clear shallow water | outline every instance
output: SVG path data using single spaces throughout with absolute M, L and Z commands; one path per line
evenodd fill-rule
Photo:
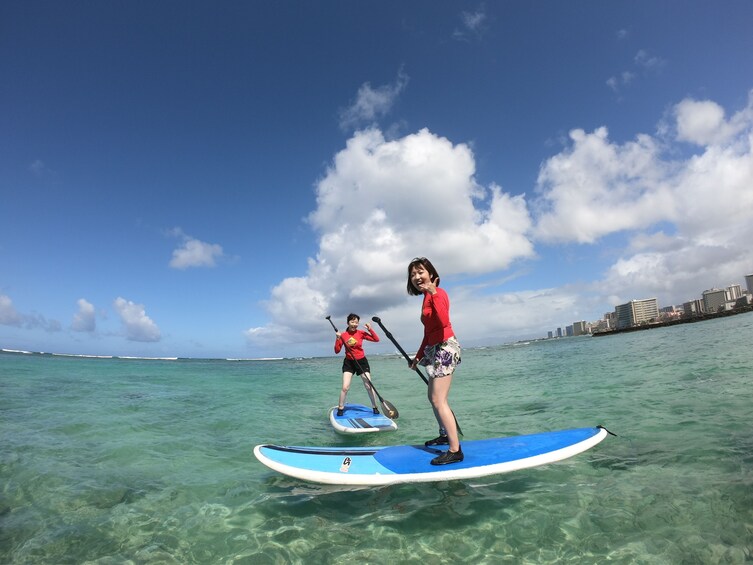
M 262 467 L 252 455 L 253 445 L 266 442 L 311 445 L 420 443 L 436 432 L 425 394 L 427 386 L 397 357 L 369 357 L 380 393 L 400 409 L 398 432 L 354 439 L 333 433 L 325 411 L 336 402 L 340 379 L 338 358 L 262 361 L 89 359 L 0 353 L 0 563 L 439 563 L 744 563 L 753 561 L 753 315 L 745 314 L 706 322 L 600 338 L 576 338 L 466 351 L 451 393 L 452 406 L 468 439 L 602 424 L 616 433 L 588 452 L 554 465 L 474 480 L 384 487 L 375 489 L 317 485 L 289 479 Z M 366 403 L 365 390 L 354 382 L 349 400 Z

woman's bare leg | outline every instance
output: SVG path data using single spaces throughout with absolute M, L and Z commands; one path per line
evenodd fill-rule
M 343 372 L 343 379 L 341 392 L 340 394 L 338 408 L 344 408 L 346 397 L 351 383 L 352 373 L 350 372 Z
M 438 423 L 442 427 L 446 430 L 449 443 L 449 450 L 454 452 L 458 451 L 460 447 L 457 428 L 453 414 L 448 402 L 448 396 L 452 381 L 452 375 L 431 378 L 429 382 L 428 396 Z

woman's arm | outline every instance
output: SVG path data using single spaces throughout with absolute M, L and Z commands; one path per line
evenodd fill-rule
M 373 328 L 370 324 L 366 323 L 365 326 L 369 333 L 362 332 L 363 339 L 374 342 L 379 342 L 380 340 L 379 336 L 376 333 Z

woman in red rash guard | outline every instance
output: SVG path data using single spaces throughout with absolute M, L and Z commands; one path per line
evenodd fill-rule
M 379 338 L 369 323 L 365 323 L 366 332 L 358 329 L 360 318 L 357 314 L 352 313 L 347 316 L 348 329 L 343 332 L 336 332 L 337 337 L 334 346 L 334 351 L 338 355 L 345 342 L 345 356 L 342 367 L 343 375 L 342 387 L 339 398 L 337 415 L 342 417 L 346 398 L 350 386 L 352 375 L 356 374 L 362 377 L 364 385 L 371 400 L 374 414 L 379 413 L 376 403 L 376 399 L 374 391 L 370 384 L 371 379 L 369 363 L 363 350 L 363 341 L 379 342 Z
M 460 462 L 464 458 L 459 441 L 457 427 L 453 413 L 447 401 L 454 371 L 461 360 L 461 348 L 454 334 L 449 315 L 450 302 L 447 293 L 439 287 L 440 277 L 430 261 L 424 257 L 414 259 L 408 266 L 407 292 L 415 296 L 423 295 L 421 319 L 424 326 L 424 338 L 410 366 L 413 371 L 418 364 L 426 366 L 429 377 L 428 397 L 440 428 L 439 437 L 425 442 L 425 446 L 448 445 L 448 450 L 431 461 L 434 466 Z

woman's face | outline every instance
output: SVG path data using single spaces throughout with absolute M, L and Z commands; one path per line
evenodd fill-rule
M 430 274 L 423 265 L 417 263 L 411 270 L 410 275 L 410 279 L 413 286 L 417 291 L 423 292 L 424 288 L 427 283 L 431 282 L 431 278 Z

